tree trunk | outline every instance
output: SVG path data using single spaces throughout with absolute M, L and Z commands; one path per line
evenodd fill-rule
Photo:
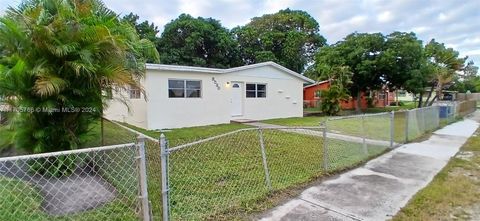
M 428 106 L 432 106 L 434 102 L 438 97 L 438 95 L 435 95 L 431 101 L 430 102 Z
M 443 95 L 442 90 L 443 92 L 443 86 L 442 82 L 439 81 L 437 85 L 437 91 L 436 93 L 438 94 L 436 94 L 438 98 L 438 100 L 439 100 L 443 99 Z
M 421 108 L 422 106 L 423 98 L 423 94 L 425 93 L 421 92 L 419 93 L 418 104 L 418 108 Z
M 103 113 L 103 109 L 102 107 L 101 114 L 101 146 L 104 146 L 105 145 L 104 138 L 104 122 Z
M 429 93 L 425 102 L 423 106 L 428 106 L 428 103 L 430 99 L 432 94 L 435 87 L 435 83 L 432 83 L 432 85 L 430 89 Z
M 396 90 L 395 92 L 396 106 L 399 106 L 398 93 Z
M 361 91 L 359 91 L 358 93 L 357 91 L 356 106 L 356 112 L 359 113 L 361 112 Z

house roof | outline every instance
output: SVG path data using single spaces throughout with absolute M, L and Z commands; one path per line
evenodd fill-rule
M 213 74 L 223 74 L 235 72 L 245 70 L 262 67 L 266 66 L 270 66 L 280 70 L 290 75 L 309 83 L 314 83 L 315 81 L 298 73 L 288 69 L 274 62 L 269 61 L 269 62 L 258 63 L 256 64 L 248 65 L 232 68 L 225 69 L 213 68 L 198 67 L 190 66 L 170 65 L 160 64 L 147 64 L 146 67 L 147 70 L 158 70 L 190 72 L 212 73 Z
M 326 80 L 322 81 L 312 84 L 305 86 L 304 89 L 315 86 L 329 82 L 329 80 Z

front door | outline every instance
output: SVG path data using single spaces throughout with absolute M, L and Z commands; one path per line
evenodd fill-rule
M 232 82 L 232 88 L 231 107 L 231 115 L 234 116 L 242 116 L 243 114 L 243 83 L 237 82 Z

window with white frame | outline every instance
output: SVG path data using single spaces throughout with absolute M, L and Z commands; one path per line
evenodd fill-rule
M 247 83 L 246 86 L 246 97 L 249 98 L 265 98 L 266 96 L 266 84 Z
M 130 99 L 140 99 L 141 97 L 141 92 L 140 88 L 139 88 L 135 86 L 130 86 L 129 93 Z
M 175 79 L 172 79 L 168 80 L 168 86 L 169 98 L 200 98 L 201 96 L 201 81 L 199 80 L 187 80 Z

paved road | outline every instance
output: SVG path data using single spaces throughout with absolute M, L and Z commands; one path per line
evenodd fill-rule
M 385 220 L 390 218 L 400 210 L 415 193 L 427 185 L 433 178 L 447 163 L 449 159 L 457 153 L 460 148 L 479 126 L 478 122 L 470 119 L 466 119 L 436 131 L 429 139 L 420 143 L 412 143 L 404 145 L 384 155 L 369 162 L 363 166 L 345 173 L 307 189 L 297 197 L 267 212 L 261 216 L 260 220 Z M 480 113 L 476 111 L 477 118 Z

